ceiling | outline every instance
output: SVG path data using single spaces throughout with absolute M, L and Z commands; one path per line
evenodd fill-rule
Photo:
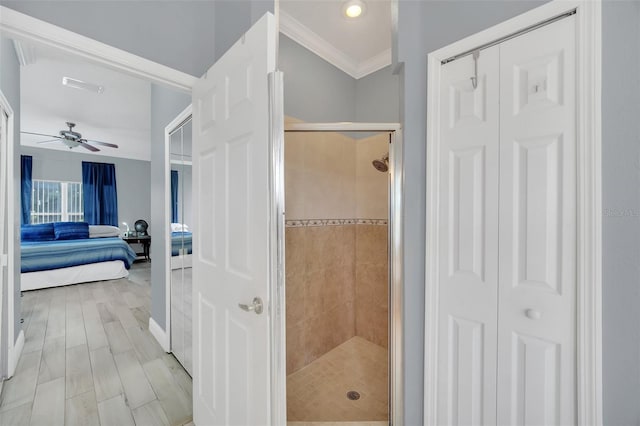
M 150 161 L 150 83 L 71 56 L 58 53 L 50 49 L 28 47 L 21 50 L 28 52 L 27 56 L 30 63 L 21 67 L 21 130 L 31 132 L 55 135 L 61 130 L 66 128 L 65 121 L 76 122 L 75 131 L 81 133 L 84 138 L 118 144 L 118 149 L 96 146 L 102 151 L 90 154 Z M 61 85 L 64 76 L 104 86 L 104 92 L 100 94 L 68 87 Z M 48 149 L 69 150 L 63 143 L 36 144 L 39 141 L 54 139 L 24 134 L 20 137 L 22 145 Z M 91 152 L 81 147 L 76 147 L 73 152 L 87 153 Z
M 118 144 L 119 149 L 97 146 L 102 151 L 91 154 L 150 161 L 150 83 L 74 56 L 47 48 L 18 44 L 16 49 L 22 64 L 21 71 L 21 130 L 53 135 L 66 128 L 65 121 L 76 122 L 75 131 L 81 133 L 84 138 Z M 391 0 L 365 0 L 365 13 L 357 19 L 346 18 L 343 13 L 344 1 L 328 0 L 280 0 L 280 24 L 281 32 L 355 78 L 360 78 L 391 63 Z M 104 86 L 106 90 L 101 94 L 62 86 L 63 76 Z M 37 142 L 54 138 L 27 135 L 21 135 L 22 145 L 55 150 L 70 150 L 63 143 L 38 144 Z M 85 148 L 76 147 L 72 152 L 89 153 Z
M 365 12 L 359 17 L 354 19 L 346 17 L 343 12 L 345 1 L 335 0 L 280 0 L 280 28 L 281 32 L 355 78 L 360 78 L 391 64 L 391 0 L 361 0 L 365 5 Z

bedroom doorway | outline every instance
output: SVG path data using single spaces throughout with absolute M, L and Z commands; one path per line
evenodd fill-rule
M 191 379 L 174 358 L 164 352 L 149 330 L 151 295 L 149 290 L 152 264 L 161 265 L 160 250 L 152 248 L 158 255 L 158 261 L 131 265 L 129 280 L 96 282 L 85 285 L 30 291 L 21 298 L 21 267 L 19 241 L 19 203 L 14 202 L 20 191 L 20 180 L 8 179 L 8 196 L 3 195 L 0 215 L 8 212 L 9 236 L 3 236 L 2 254 L 2 334 L 0 344 L 0 376 L 14 378 L 4 383 L 0 412 L 0 424 L 26 424 L 17 420 L 7 420 L 8 406 L 21 402 L 20 386 L 32 388 L 31 401 L 39 394 L 42 387 L 56 390 L 47 394 L 62 395 L 62 399 L 46 406 L 69 414 L 78 413 L 65 407 L 71 400 L 92 410 L 92 414 L 78 423 L 98 423 L 96 408 L 100 411 L 105 404 L 113 409 L 101 413 L 117 412 L 116 405 L 138 421 L 136 409 L 139 404 L 160 412 L 164 403 L 158 396 L 164 385 L 145 378 L 144 368 L 157 370 L 169 381 L 172 396 L 165 395 L 174 408 L 167 410 L 168 424 L 184 424 L 192 418 Z M 131 79 L 136 78 L 167 92 L 183 94 L 187 101 L 170 113 L 175 114 L 188 105 L 192 76 L 146 61 L 139 63 L 140 58 L 106 47 L 102 54 L 113 59 L 107 60 L 87 54 L 82 48 L 93 48 L 80 43 L 69 49 L 60 48 L 75 35 L 33 18 L 24 30 L 63 32 L 62 43 L 42 43 L 57 37 L 49 36 L 30 38 L 20 31 L 24 16 L 15 17 L 16 11 L 0 9 L 0 28 L 3 37 L 19 39 L 66 58 L 77 67 L 77 73 L 91 66 L 104 68 L 111 72 L 125 74 Z M 119 203 L 119 211 L 137 209 L 146 204 L 151 192 L 150 167 L 132 155 L 121 160 L 138 164 L 117 170 L 120 180 L 118 194 L 130 198 L 126 203 Z M 19 175 L 21 144 L 10 136 L 8 146 L 2 139 L 2 148 L 9 151 L 8 155 L 0 155 L 0 172 L 7 172 L 9 176 Z M 81 156 L 68 150 L 43 150 L 42 159 L 62 165 L 56 171 L 77 173 L 82 165 L 70 165 L 63 156 Z M 85 152 L 96 157 L 87 161 L 124 164 L 97 156 L 108 152 L 110 147 L 100 147 L 102 153 Z M 133 232 L 136 221 L 147 217 L 135 212 L 117 222 L 127 222 Z M 134 387 L 145 387 L 142 398 L 130 405 L 123 402 L 137 398 Z M 70 97 L 81 93 L 104 98 L 101 94 L 66 88 Z M 15 123 L 16 130 L 40 130 L 24 126 L 25 108 L 20 121 Z M 83 128 L 79 130 L 86 136 L 108 142 L 113 142 Z M 119 373 L 135 366 L 137 379 L 134 386 L 128 374 Z M 109 377 L 109 391 L 99 391 L 103 377 Z M 25 416 L 37 415 L 31 403 L 32 408 L 15 411 Z M 82 398 L 91 387 L 97 390 L 93 398 Z M 163 233 L 156 227 L 158 243 L 164 247 Z M 147 184 L 144 190 L 132 185 L 142 182 L 146 176 Z M 4 167 L 4 162 L 15 163 L 18 169 Z M 47 422 L 61 424 L 57 417 L 51 416 Z M 163 298 L 153 294 L 154 302 L 164 303 Z M 102 424 L 128 424 L 125 420 L 120 420 Z M 149 118 L 142 117 L 138 121 L 149 126 Z M 50 132 L 54 135 L 59 127 L 57 120 Z M 17 97 L 10 98 L 16 107 L 20 105 Z M 31 65 L 18 67 L 20 75 L 26 67 L 35 68 Z M 9 133 L 14 120 L 9 113 Z M 161 132 L 169 117 L 161 125 L 155 127 Z M 119 234 L 126 230 L 126 225 L 120 224 Z M 113 95 L 115 91 L 112 85 L 106 89 Z M 155 103 L 163 106 L 167 104 L 167 99 Z M 119 139 L 120 151 L 126 146 Z M 81 180 L 58 178 L 69 182 Z M 113 117 L 114 111 L 102 117 Z M 165 169 L 161 160 L 158 167 Z M 9 49 L 14 48 L 8 39 Z M 98 280 L 82 279 L 82 282 Z

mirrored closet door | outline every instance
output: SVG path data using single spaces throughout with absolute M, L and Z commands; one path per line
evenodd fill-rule
M 190 226 L 192 222 L 192 159 L 191 155 L 192 123 L 191 116 L 170 134 L 170 174 L 169 178 L 171 198 L 169 214 L 170 218 L 171 246 L 170 258 L 171 302 L 171 349 L 175 356 L 191 375 L 192 369 L 192 236 Z

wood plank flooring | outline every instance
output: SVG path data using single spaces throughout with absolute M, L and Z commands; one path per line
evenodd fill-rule
M 22 301 L 25 336 L 25 346 L 13 378 L 5 382 L 0 399 L 0 425 L 13 426 L 45 425 L 120 426 L 130 425 L 145 426 L 167 426 L 192 425 L 192 380 L 172 355 L 165 353 L 148 331 L 150 304 L 150 263 L 135 263 L 131 270 L 129 278 L 25 292 Z

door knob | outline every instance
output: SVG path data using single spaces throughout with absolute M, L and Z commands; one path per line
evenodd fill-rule
M 243 304 L 238 304 L 238 305 L 241 309 L 245 311 L 250 312 L 252 311 L 258 315 L 262 313 L 263 311 L 263 303 L 260 297 L 255 297 L 253 300 L 251 305 Z
M 525 311 L 525 315 L 529 318 L 535 320 L 537 320 L 541 318 L 541 312 L 533 309 L 526 309 Z

